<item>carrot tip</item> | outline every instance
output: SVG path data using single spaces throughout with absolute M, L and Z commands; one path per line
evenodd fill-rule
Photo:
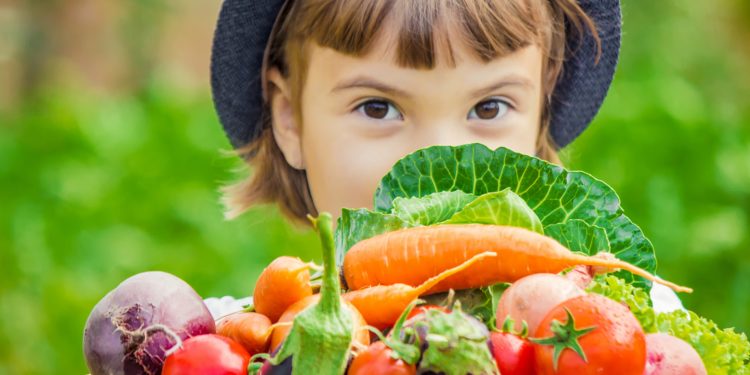
M 670 288 L 675 291 L 677 292 L 692 293 L 693 289 L 689 287 L 682 286 L 660 278 L 658 276 L 654 276 L 653 280 L 652 281 Z

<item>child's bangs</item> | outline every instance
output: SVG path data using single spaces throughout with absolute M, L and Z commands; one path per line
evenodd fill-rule
M 462 0 L 337 0 L 299 0 L 301 18 L 295 29 L 309 34 L 298 36 L 310 38 L 322 46 L 355 56 L 361 56 L 367 53 L 385 25 L 394 26 L 392 35 L 395 40 L 397 61 L 400 66 L 415 68 L 431 68 L 436 66 L 438 50 L 449 65 L 455 65 L 453 42 L 462 43 L 480 59 L 486 61 L 508 54 L 530 44 L 538 44 L 547 52 L 549 43 L 550 12 L 544 0 L 492 0 L 484 1 Z

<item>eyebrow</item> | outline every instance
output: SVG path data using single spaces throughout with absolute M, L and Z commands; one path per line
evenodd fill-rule
M 407 98 L 411 96 L 407 91 L 390 85 L 367 76 L 358 76 L 340 83 L 330 90 L 332 94 L 344 90 L 356 88 L 366 88 L 373 89 L 395 96 L 405 97 Z M 472 98 L 488 95 L 492 92 L 507 86 L 521 86 L 528 89 L 533 89 L 534 85 L 529 79 L 516 75 L 513 75 L 503 78 L 487 86 L 475 90 L 470 94 Z
M 364 76 L 358 76 L 340 83 L 331 90 L 331 94 L 348 89 L 357 88 L 367 88 L 374 89 L 394 96 L 407 97 L 412 96 L 404 90 L 387 84 L 372 78 Z
M 472 92 L 471 95 L 472 98 L 485 96 L 495 91 L 507 86 L 520 86 L 523 88 L 530 90 L 534 88 L 534 84 L 527 78 L 516 75 L 511 75 L 503 78 L 487 86 L 478 89 Z

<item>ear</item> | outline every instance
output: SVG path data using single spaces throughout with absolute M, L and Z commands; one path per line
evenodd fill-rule
M 266 77 L 268 84 L 268 101 L 270 106 L 273 135 L 287 162 L 292 167 L 299 170 L 304 169 L 304 163 L 302 155 L 300 128 L 294 115 L 291 103 L 291 96 L 287 80 L 282 75 L 276 67 L 272 67 L 267 70 Z

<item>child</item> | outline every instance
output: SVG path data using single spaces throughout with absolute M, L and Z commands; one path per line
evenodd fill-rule
M 225 0 L 218 23 L 212 58 L 212 84 L 216 108 L 229 140 L 254 171 L 249 179 L 226 188 L 227 217 L 235 217 L 254 204 L 275 202 L 290 219 L 304 222 L 307 214 L 326 210 L 335 216 L 344 207 L 371 207 L 373 194 L 379 180 L 398 159 L 417 149 L 438 144 L 482 143 L 493 149 L 502 146 L 559 163 L 556 153 L 584 130 L 598 110 L 612 80 L 619 52 L 621 22 L 619 0 L 289 0 Z

